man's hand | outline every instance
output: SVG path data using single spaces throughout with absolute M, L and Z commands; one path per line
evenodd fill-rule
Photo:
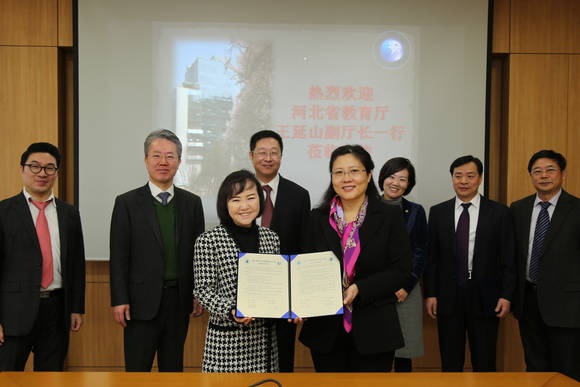
M 347 289 L 343 291 L 343 304 L 346 305 L 351 305 L 358 294 L 358 286 L 355 284 L 351 284 Z
M 404 302 L 408 295 L 408 293 L 405 289 L 401 288 L 396 292 L 395 293 L 398 302 L 400 303 Z
M 506 316 L 509 312 L 510 310 L 511 302 L 508 300 L 504 298 L 499 298 L 495 309 L 496 315 L 498 318 L 502 318 Z
M 204 311 L 204 309 L 197 299 L 194 299 L 193 304 L 192 318 L 193 317 L 198 317 L 202 315 Z
M 1 346 L 4 342 L 4 337 L 3 328 L 1 324 L 0 325 L 0 344 Z
M 123 304 L 121 305 L 117 305 L 112 307 L 113 315 L 115 321 L 123 327 L 127 327 L 126 321 L 127 321 L 131 320 L 130 315 L 130 308 L 129 304 Z
M 78 332 L 79 331 L 81 327 L 83 322 L 82 315 L 78 313 L 71 313 L 71 317 L 70 315 L 71 321 L 70 330 L 74 332 Z
M 425 301 L 425 305 L 427 314 L 432 318 L 435 319 L 437 318 L 437 298 L 435 297 L 427 297 Z

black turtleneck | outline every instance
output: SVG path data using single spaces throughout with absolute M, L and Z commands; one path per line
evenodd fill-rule
M 224 226 L 234 240 L 241 252 L 248 253 L 259 253 L 259 236 L 258 227 L 254 221 L 250 227 L 246 227 L 238 226 L 232 223 L 224 224 Z

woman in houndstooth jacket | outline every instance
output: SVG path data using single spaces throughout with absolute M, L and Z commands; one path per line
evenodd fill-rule
M 203 356 L 202 372 L 278 372 L 278 354 L 273 322 L 265 319 L 238 318 L 234 315 L 236 300 L 238 252 L 247 252 L 279 254 L 279 238 L 273 231 L 256 225 L 255 219 L 262 214 L 263 198 L 262 188 L 253 174 L 245 169 L 228 175 L 219 189 L 217 201 L 217 209 L 221 224 L 212 230 L 204 233 L 195 241 L 194 260 L 195 296 L 210 314 Z

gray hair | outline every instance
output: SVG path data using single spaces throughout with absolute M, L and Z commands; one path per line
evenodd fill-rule
M 147 136 L 144 143 L 144 147 L 145 157 L 147 157 L 149 148 L 151 144 L 154 140 L 160 139 L 164 139 L 173 142 L 176 146 L 179 160 L 181 160 L 182 150 L 182 145 L 180 140 L 172 131 L 165 129 L 161 129 L 152 132 Z

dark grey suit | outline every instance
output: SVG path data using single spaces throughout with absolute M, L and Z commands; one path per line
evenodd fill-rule
M 310 211 L 310 199 L 308 191 L 297 184 L 280 176 L 277 194 L 270 228 L 277 233 L 280 239 L 280 248 L 281 254 L 295 254 L 303 252 L 304 238 L 305 229 L 307 228 Z M 284 320 L 277 321 L 277 339 L 279 350 L 279 363 L 281 372 L 292 372 L 294 361 L 296 328 L 295 324 L 288 323 Z
M 511 210 L 515 225 L 516 251 L 518 274 L 517 294 L 514 312 L 519 321 L 528 371 L 559 371 L 580 381 L 580 200 L 574 196 L 562 191 L 551 218 L 548 231 L 546 235 L 540 265 L 539 278 L 536 287 L 526 282 L 526 270 L 529 246 L 530 227 L 533 207 L 536 195 L 532 195 L 512 203 Z
M 160 359 L 166 356 L 177 356 L 165 366 L 163 361 L 159 362 L 160 370 L 182 370 L 183 345 L 187 331 L 188 315 L 192 312 L 193 302 L 193 251 L 195 239 L 204 231 L 203 208 L 199 197 L 185 190 L 175 187 L 175 224 L 177 271 L 177 287 L 173 290 L 176 296 L 171 296 L 169 302 L 174 303 L 179 312 L 179 316 L 163 316 L 161 311 L 168 291 L 164 286 L 164 250 L 160 228 L 149 184 L 116 197 L 111 223 L 110 252 L 111 306 L 130 304 L 131 320 L 125 330 L 125 358 L 127 370 L 137 370 L 146 371 L 150 368 L 156 350 Z M 150 321 L 154 324 L 161 324 L 168 318 L 176 318 L 170 325 L 176 325 L 175 329 L 181 331 L 185 323 L 185 332 L 181 332 L 171 339 L 174 343 L 165 351 L 161 348 L 168 343 L 154 343 L 157 337 L 142 337 L 147 334 L 134 334 L 133 328 L 138 329 L 140 322 Z
M 60 258 L 62 281 L 62 290 L 53 294 L 62 293 L 63 297 L 55 296 L 49 301 L 41 301 L 40 294 L 42 271 L 42 256 L 34 223 L 25 197 L 22 193 L 0 202 L 0 323 L 3 327 L 6 343 L 0 347 L 0 370 L 22 370 L 31 349 L 35 348 L 40 340 L 52 340 L 51 346 L 58 355 L 49 359 L 36 352 L 35 363 L 35 370 L 49 370 L 58 371 L 62 369 L 68 346 L 68 333 L 71 313 L 84 313 L 85 281 L 85 262 L 83 238 L 79 212 L 72 206 L 55 198 L 60 238 Z M 52 331 L 41 330 L 37 325 L 39 320 L 46 318 L 45 308 L 53 316 L 58 326 Z M 20 348 L 16 357 L 14 352 L 9 353 L 12 347 L 12 339 L 25 347 Z

